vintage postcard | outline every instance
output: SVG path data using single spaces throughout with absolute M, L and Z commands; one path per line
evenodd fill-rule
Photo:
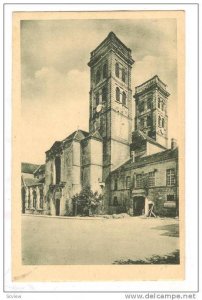
M 184 280 L 184 245 L 185 241 L 184 224 L 184 23 L 184 11 L 131 11 L 103 12 L 13 12 L 13 165 L 12 188 L 12 267 L 13 281 L 108 281 L 163 280 Z

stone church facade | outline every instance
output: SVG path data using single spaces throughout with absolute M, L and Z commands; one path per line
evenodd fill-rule
M 62 141 L 56 141 L 46 153 L 46 157 L 43 190 L 44 194 L 43 213 L 53 215 L 74 215 L 72 196 L 81 191 L 82 187 L 91 186 L 92 190 L 103 194 L 103 213 L 118 213 L 125 212 L 133 215 L 146 214 L 149 208 L 150 203 L 154 203 L 154 212 L 164 215 L 176 215 L 178 211 L 178 155 L 176 141 L 172 139 L 172 145 L 168 149 L 168 126 L 167 103 L 169 95 L 166 86 L 157 75 L 136 88 L 134 96 L 135 104 L 135 116 L 133 120 L 132 109 L 132 103 L 131 72 L 134 61 L 131 54 L 131 50 L 124 45 L 112 31 L 101 44 L 91 53 L 88 65 L 90 69 L 89 132 L 78 130 L 74 132 Z M 134 122 L 135 127 L 132 133 L 132 122 Z M 29 212 L 29 206 L 24 211 Z

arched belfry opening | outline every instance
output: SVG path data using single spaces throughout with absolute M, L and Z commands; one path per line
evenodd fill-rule
M 55 158 L 55 178 L 56 180 L 55 179 L 56 184 L 59 184 L 61 180 L 61 159 L 59 156 Z

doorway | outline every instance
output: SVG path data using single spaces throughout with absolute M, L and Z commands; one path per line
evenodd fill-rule
M 61 159 L 60 157 L 56 157 L 55 160 L 55 173 L 56 171 L 55 178 L 55 183 L 58 184 L 60 183 L 61 177 Z
M 56 216 L 59 216 L 60 214 L 60 199 L 56 199 Z
M 145 202 L 145 197 L 141 196 L 137 196 L 133 198 L 133 215 L 136 216 L 142 215 L 144 214 Z

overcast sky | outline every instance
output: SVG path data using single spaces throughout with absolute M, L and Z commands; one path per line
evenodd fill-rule
M 167 84 L 170 94 L 168 106 L 169 126 L 169 138 L 173 137 L 177 138 L 177 56 L 176 23 L 174 19 L 152 19 L 120 20 L 58 20 L 36 21 L 22 21 L 21 26 L 22 99 L 22 161 L 33 163 L 45 163 L 45 153 L 55 141 L 63 139 L 78 128 L 88 131 L 90 74 L 88 64 L 90 57 L 90 53 L 107 35 L 112 30 L 122 42 L 132 50 L 132 55 L 135 62 L 132 73 L 132 90 L 134 94 L 135 87 L 156 74 Z

